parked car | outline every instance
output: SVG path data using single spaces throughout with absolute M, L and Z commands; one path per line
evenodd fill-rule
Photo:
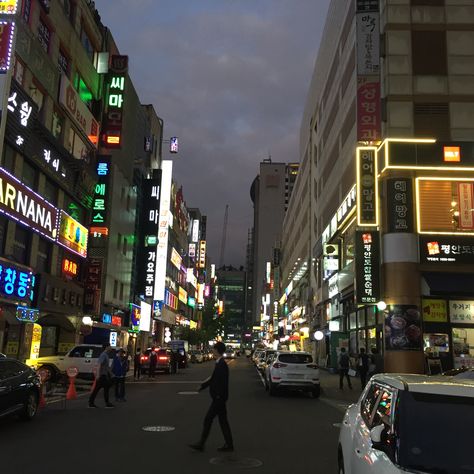
M 26 365 L 16 360 L 2 357 L 0 360 L 0 417 L 12 414 L 18 414 L 22 420 L 31 420 L 37 413 L 40 391 L 40 381 L 38 376 L 34 370 Z
M 376 374 L 370 380 L 358 401 L 347 409 L 340 430 L 338 452 L 339 473 L 352 474 L 393 474 L 410 472 L 423 473 L 464 473 L 473 472 L 474 466 L 472 451 L 472 426 L 474 426 L 474 380 L 451 377 L 398 374 Z
M 43 369 L 47 371 L 49 375 L 49 379 L 56 379 L 61 373 L 65 373 L 68 367 L 77 367 L 80 377 L 93 378 L 93 369 L 98 365 L 98 358 L 103 350 L 101 345 L 87 344 L 80 344 L 71 349 L 67 354 L 61 355 L 41 357 L 34 360 L 30 360 L 32 367 L 36 369 Z
M 6 358 L 7 356 L 5 354 L 1 353 L 0 354 L 0 358 Z
M 274 350 L 267 349 L 262 353 L 257 361 L 256 365 L 258 370 L 263 374 L 265 370 L 267 365 L 267 361 L 270 355 L 275 354 L 276 351 Z
M 257 361 L 262 353 L 266 350 L 264 349 L 256 349 L 253 354 L 252 356 L 252 360 L 256 366 L 257 362 Z
M 157 357 L 157 361 L 155 369 L 155 373 L 159 371 L 163 371 L 167 374 L 172 374 L 172 358 L 173 356 L 170 349 L 160 348 L 154 348 Z M 142 372 L 149 373 L 150 369 L 150 355 L 154 349 L 151 348 L 146 349 L 141 357 L 141 368 Z
M 313 363 L 313 358 L 311 354 L 307 352 L 299 351 L 301 352 L 277 352 L 271 364 L 266 367 L 266 388 L 269 392 L 270 396 L 274 396 L 278 390 L 294 390 L 310 392 L 314 398 L 318 398 L 320 394 L 320 384 L 319 367 Z
M 204 356 L 202 351 L 200 350 L 194 350 L 192 351 L 191 352 L 191 362 L 194 363 L 202 363 L 204 360 Z

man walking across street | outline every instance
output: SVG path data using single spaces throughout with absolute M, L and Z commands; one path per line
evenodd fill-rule
M 95 387 L 89 398 L 89 408 L 98 408 L 95 404 L 95 399 L 100 389 L 103 388 L 104 398 L 106 408 L 114 408 L 114 405 L 109 402 L 109 389 L 112 383 L 112 373 L 109 364 L 109 354 L 112 350 L 111 344 L 103 343 L 103 351 L 100 355 L 98 361 L 98 376 Z
M 134 357 L 134 380 L 138 380 L 140 379 L 141 371 L 141 350 L 142 349 L 138 348 Z
M 115 400 L 118 401 L 125 402 L 125 380 L 128 369 L 128 361 L 124 350 L 120 348 L 118 352 L 115 356 L 112 365 L 112 372 L 114 376 L 115 380 Z
M 204 425 L 200 441 L 196 444 L 188 445 L 193 449 L 199 451 L 203 451 L 207 439 L 210 432 L 213 421 L 216 416 L 218 417 L 220 426 L 224 437 L 225 443 L 218 451 L 225 452 L 232 452 L 234 449 L 231 431 L 227 417 L 226 403 L 228 398 L 229 369 L 223 357 L 225 350 L 225 346 L 222 342 L 218 342 L 213 346 L 213 351 L 216 362 L 214 370 L 210 378 L 204 381 L 199 389 L 200 391 L 208 387 L 210 388 L 210 393 L 212 402 L 204 420 Z
M 339 382 L 339 386 L 340 390 L 343 390 L 343 381 L 344 377 L 346 377 L 349 388 L 352 389 L 351 381 L 348 373 L 350 366 L 350 360 L 349 356 L 346 352 L 345 346 L 340 349 L 340 354 L 338 363 L 339 367 L 339 375 L 340 379 Z

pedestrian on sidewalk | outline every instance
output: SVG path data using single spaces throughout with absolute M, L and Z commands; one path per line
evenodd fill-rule
M 89 408 L 98 408 L 95 404 L 95 399 L 98 393 L 101 388 L 103 389 L 105 405 L 106 408 L 114 408 L 114 405 L 110 403 L 109 398 L 109 389 L 112 384 L 112 374 L 109 363 L 109 355 L 112 351 L 112 347 L 107 343 L 103 343 L 103 351 L 100 355 L 98 361 L 98 376 L 95 387 L 89 398 Z
M 347 383 L 350 389 L 352 389 L 351 381 L 348 373 L 350 366 L 350 360 L 349 356 L 346 351 L 345 346 L 340 349 L 339 361 L 338 359 L 339 377 L 339 386 L 340 390 L 343 390 L 343 380 L 346 376 Z
M 142 349 L 138 348 L 135 355 L 134 356 L 134 380 L 139 380 L 141 375 L 141 359 L 142 355 L 141 350 Z
M 128 360 L 124 350 L 120 348 L 115 356 L 112 365 L 112 372 L 114 377 L 115 383 L 115 402 L 125 402 L 125 381 L 126 375 L 128 371 Z
M 156 369 L 157 363 L 157 355 L 155 349 L 155 347 L 153 346 L 149 356 L 149 378 L 154 377 Z
M 360 351 L 358 355 L 357 364 L 360 378 L 361 382 L 361 385 L 362 391 L 365 387 L 367 379 L 367 375 L 369 371 L 369 358 L 367 354 L 366 353 L 365 348 L 360 348 Z
M 204 420 L 204 424 L 202 434 L 199 442 L 189 445 L 193 449 L 199 451 L 203 451 L 207 439 L 210 432 L 213 421 L 217 415 L 225 443 L 218 451 L 223 452 L 232 452 L 234 449 L 231 431 L 227 417 L 226 403 L 228 399 L 229 369 L 223 357 L 226 347 L 222 342 L 217 342 L 213 348 L 213 354 L 216 361 L 215 367 L 211 376 L 200 386 L 199 391 L 209 387 L 212 402 Z

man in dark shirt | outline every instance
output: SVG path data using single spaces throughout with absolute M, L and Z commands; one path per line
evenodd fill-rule
M 204 424 L 200 442 L 190 445 L 191 448 L 200 451 L 204 451 L 204 446 L 209 434 L 214 418 L 218 417 L 220 426 L 224 437 L 225 443 L 218 451 L 225 452 L 233 452 L 233 441 L 231 431 L 227 417 L 226 404 L 228 397 L 229 369 L 223 357 L 225 350 L 225 345 L 221 342 L 217 342 L 213 348 L 214 355 L 216 362 L 213 374 L 205 381 L 201 384 L 200 391 L 209 386 L 212 402 L 204 420 Z

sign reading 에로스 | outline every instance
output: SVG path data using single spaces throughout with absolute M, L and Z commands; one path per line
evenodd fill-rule
M 377 172 L 376 147 L 357 147 L 357 214 L 359 226 L 378 226 L 378 193 Z
M 356 300 L 358 304 L 374 304 L 380 301 L 380 254 L 379 231 L 356 231 L 355 253 L 356 275 Z

